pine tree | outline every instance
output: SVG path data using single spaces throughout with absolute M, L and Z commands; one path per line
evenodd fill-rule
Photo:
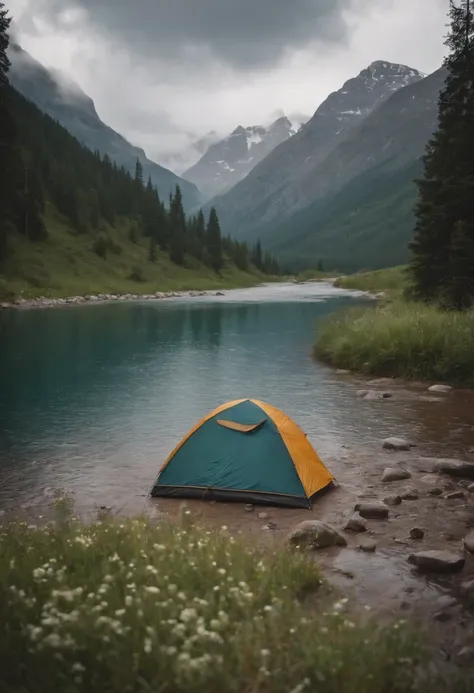
M 209 255 L 212 268 L 218 273 L 223 267 L 223 252 L 220 226 L 216 210 L 213 206 L 210 211 L 210 213 L 206 233 L 206 244 Z
M 148 258 L 150 262 L 155 262 L 157 259 L 157 247 L 156 242 L 154 238 L 150 238 L 149 245 L 149 249 Z
M 252 254 L 252 262 L 255 266 L 257 269 L 262 270 L 263 266 L 262 255 L 262 249 L 260 240 L 259 239 L 254 247 Z
M 169 243 L 169 255 L 171 260 L 178 265 L 183 265 L 186 251 L 186 220 L 183 208 L 181 192 L 179 186 L 176 186 L 175 194 L 170 201 L 170 208 L 168 216 L 168 226 L 170 238 Z
M 415 211 L 416 223 L 414 239 L 410 246 L 413 253 L 411 268 L 415 294 L 421 299 L 439 301 L 457 308 L 461 308 L 471 304 L 474 298 L 474 161 L 473 153 L 474 149 L 474 23 L 470 0 L 464 0 L 459 7 L 451 0 L 450 5 L 451 30 L 445 43 L 451 51 L 445 62 L 448 72 L 445 86 L 439 97 L 438 129 L 428 145 L 424 160 L 424 177 L 418 182 L 419 198 Z
M 143 168 L 141 163 L 137 157 L 135 168 L 135 177 L 134 179 L 137 184 L 139 184 L 140 188 L 143 187 L 144 180 L 143 179 Z
M 8 86 L 8 72 L 10 68 L 10 62 L 7 55 L 7 51 L 9 44 L 9 36 L 8 32 L 11 24 L 11 18 L 10 18 L 3 2 L 0 2 L 0 90 Z

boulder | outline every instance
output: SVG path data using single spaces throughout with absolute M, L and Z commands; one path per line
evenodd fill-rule
M 464 478 L 474 479 L 474 463 L 456 459 L 444 458 L 434 459 L 434 471 L 440 473 L 445 473 L 454 476 Z
M 348 541 L 334 528 L 324 522 L 317 520 L 310 520 L 302 522 L 293 529 L 288 536 L 287 540 L 290 546 L 301 546 L 310 549 L 320 549 L 333 546 L 346 546 Z
M 382 478 L 382 482 L 390 482 L 399 481 L 411 478 L 411 474 L 408 470 L 402 469 L 390 468 L 386 468 L 383 473 Z
M 394 494 L 386 497 L 383 500 L 384 503 L 389 506 L 393 506 L 400 505 L 402 502 L 402 498 L 398 495 Z
M 408 558 L 409 563 L 418 567 L 420 571 L 426 572 L 443 573 L 448 573 L 457 572 L 463 569 L 465 562 L 465 557 L 445 550 L 429 550 L 412 554 Z
M 442 384 L 436 384 L 429 387 L 427 391 L 439 393 L 446 394 L 452 391 L 453 388 L 451 386 Z
M 423 539 L 424 535 L 424 530 L 418 527 L 413 527 L 412 529 L 411 527 L 409 534 L 411 539 L 418 540 L 419 540 Z
M 404 491 L 400 493 L 400 496 L 402 500 L 417 500 L 419 497 L 419 493 L 417 489 L 411 487 L 404 490 Z
M 389 509 L 387 505 L 379 501 L 372 501 L 368 502 L 362 502 L 356 504 L 354 510 L 360 514 L 364 518 L 384 519 L 388 517 L 389 513 Z
M 367 390 L 358 390 L 357 393 L 357 397 L 363 398 L 367 395 L 369 391 Z
M 470 553 L 474 553 L 474 530 L 471 530 L 465 537 L 463 541 L 465 549 Z
M 369 539 L 361 539 L 358 545 L 358 548 L 362 551 L 368 553 L 372 553 L 376 551 L 376 544 L 373 540 Z
M 410 442 L 404 439 L 396 437 L 389 437 L 383 441 L 383 448 L 388 450 L 403 451 L 408 451 L 412 446 Z
M 359 513 L 354 513 L 348 521 L 344 528 L 345 530 L 357 533 L 361 533 L 366 531 L 367 529 L 366 523 Z

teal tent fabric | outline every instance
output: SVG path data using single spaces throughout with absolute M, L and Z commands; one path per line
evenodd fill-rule
M 274 504 L 276 498 L 279 504 L 305 508 L 310 505 L 292 459 L 277 428 L 271 419 L 253 402 L 246 400 L 216 415 L 201 425 L 180 447 L 161 472 L 152 490 L 152 496 L 171 496 L 258 502 Z M 260 424 L 254 431 L 246 432 L 234 430 L 219 424 L 219 420 L 230 421 L 249 426 Z

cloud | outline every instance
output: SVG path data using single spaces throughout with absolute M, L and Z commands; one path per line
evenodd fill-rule
M 269 122 L 274 112 L 313 114 L 321 101 L 371 62 L 380 59 L 402 62 L 429 73 L 439 67 L 445 50 L 443 46 L 448 0 L 293 0 L 256 0 L 117 0 L 9 0 L 21 45 L 43 64 L 62 69 L 94 99 L 100 117 L 159 162 L 181 172 L 199 156 L 192 143 L 213 129 L 224 137 L 236 127 Z

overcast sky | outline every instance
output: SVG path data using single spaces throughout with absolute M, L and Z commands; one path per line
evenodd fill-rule
M 186 151 L 192 141 L 213 129 L 225 135 L 239 125 L 264 124 L 280 112 L 312 115 L 323 99 L 374 60 L 380 59 L 403 63 L 428 73 L 440 67 L 446 49 L 443 44 L 449 0 L 257 0 L 8 0 L 20 44 L 43 64 L 63 70 L 93 98 L 101 118 L 135 144 L 143 146 L 149 157 L 163 164 L 178 167 L 176 155 Z

